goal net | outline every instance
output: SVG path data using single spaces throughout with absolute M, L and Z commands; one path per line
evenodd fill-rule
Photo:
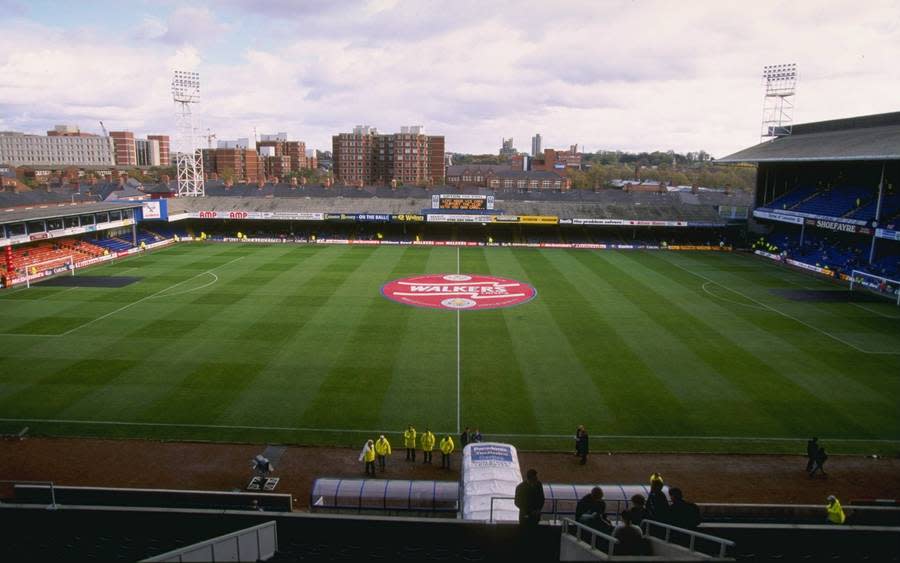
M 850 289 L 865 289 L 893 300 L 900 306 L 900 280 L 895 280 L 861 271 L 857 270 L 853 270 L 850 279 Z
M 75 264 L 73 256 L 67 255 L 44 261 L 30 264 L 23 266 L 26 287 L 29 287 L 32 282 L 42 278 L 62 273 L 69 272 L 73 277 L 75 274 Z

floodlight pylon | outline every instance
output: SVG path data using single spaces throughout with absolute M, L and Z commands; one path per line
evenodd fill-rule
M 177 176 L 177 196 L 182 197 L 200 197 L 205 195 L 205 188 L 203 170 L 203 157 L 195 135 L 196 130 L 192 105 L 200 102 L 200 82 L 199 73 L 175 70 L 171 84 L 173 99 L 175 103 L 175 111 L 176 133 L 174 146 L 175 152 Z
M 761 139 L 791 135 L 792 129 L 794 103 L 793 99 L 796 93 L 797 77 L 797 65 L 793 63 L 764 66 L 762 77 L 765 87 L 763 114 L 761 128 Z

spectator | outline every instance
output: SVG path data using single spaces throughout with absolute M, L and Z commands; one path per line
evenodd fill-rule
M 597 530 L 608 534 L 612 529 L 612 524 L 606 519 L 606 502 L 603 500 L 604 494 L 601 487 L 593 487 L 590 493 L 581 498 L 577 504 L 575 513 L 576 521 Z
M 466 427 L 460 435 L 460 440 L 461 448 L 464 449 L 469 442 L 469 437 L 470 431 L 469 427 Z
M 416 435 L 417 437 L 416 429 L 410 424 L 403 434 L 404 445 L 406 450 L 406 461 L 410 461 L 415 462 L 416 454 Z
M 516 487 L 515 494 L 515 505 L 519 510 L 519 524 L 526 526 L 535 526 L 539 523 L 543 506 L 545 501 L 542 483 L 538 480 L 536 470 L 528 469 L 525 480 Z
M 827 496 L 827 506 L 826 506 L 828 522 L 832 524 L 840 525 L 845 523 L 846 517 L 841 505 L 838 499 L 833 495 Z
M 376 442 L 374 447 L 380 470 L 385 472 L 386 464 L 386 457 L 392 454 L 391 445 L 384 435 L 381 435 Z
M 815 459 L 818 449 L 817 437 L 813 437 L 812 439 L 807 441 L 807 458 L 808 460 L 806 468 L 806 472 L 809 473 L 813 470 Z
M 683 500 L 683 494 L 680 488 L 674 487 L 669 489 L 669 494 L 672 499 L 672 503 L 669 512 L 669 523 L 678 527 L 690 530 L 696 530 L 699 526 L 701 519 L 699 507 L 694 503 Z
M 629 511 L 625 511 L 621 513 L 621 522 L 615 529 L 612 534 L 619 542 L 614 549 L 614 554 L 618 556 L 631 555 L 643 555 L 646 551 L 644 548 L 645 543 L 641 529 L 637 526 L 633 524 Z
M 442 468 L 450 469 L 450 457 L 455 448 L 455 446 L 451 436 L 448 434 L 441 440 L 440 445 L 441 452 L 442 456 Z
M 575 445 L 575 456 L 580 456 L 580 451 L 579 446 L 580 444 L 581 434 L 583 426 L 579 424 L 576 428 L 575 437 L 574 435 Z
M 816 472 L 821 471 L 823 476 L 827 476 L 824 470 L 824 464 L 828 457 L 824 447 L 819 447 L 815 456 L 814 461 L 814 465 L 813 470 L 809 474 L 810 478 L 814 477 Z
M 632 505 L 628 510 L 631 515 L 632 522 L 637 526 L 640 526 L 647 514 L 646 507 L 645 509 L 646 500 L 644 496 L 640 494 L 636 494 L 630 498 Z
M 375 476 L 375 461 L 376 455 L 373 440 L 369 439 L 364 445 L 359 457 L 359 462 L 365 462 L 365 474 L 367 475 Z
M 582 465 L 586 464 L 586 460 L 589 452 L 589 438 L 588 433 L 585 427 L 582 424 L 578 429 L 576 436 L 576 450 L 581 459 L 580 464 Z
M 667 522 L 669 517 L 669 502 L 663 490 L 663 482 L 661 478 L 655 480 L 651 479 L 651 489 L 646 502 L 646 518 L 660 522 Z
M 478 443 L 483 441 L 482 434 L 481 434 L 479 429 L 477 428 L 476 427 L 470 438 L 470 442 L 474 443 Z

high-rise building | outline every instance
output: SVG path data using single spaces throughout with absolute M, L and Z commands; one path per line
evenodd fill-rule
M 512 137 L 508 139 L 504 138 L 502 141 L 502 145 L 499 154 L 501 157 L 505 157 L 510 158 L 514 156 L 518 153 L 514 146 L 514 141 Z
M 161 159 L 160 156 L 160 144 L 158 140 L 153 140 L 149 139 L 135 139 L 136 158 L 137 166 L 160 166 Z
M 338 180 L 348 185 L 379 184 L 388 184 L 392 183 L 420 185 L 440 185 L 444 180 L 444 137 L 424 135 L 423 126 L 404 126 L 399 133 L 379 134 L 376 129 L 368 126 L 357 126 L 352 133 L 344 133 L 333 136 L 333 169 Z
M 542 138 L 541 134 L 537 133 L 532 137 L 531 148 L 531 157 L 539 157 L 542 153 Z
M 214 171 L 222 178 L 229 178 L 235 182 L 255 182 L 265 174 L 264 164 L 255 150 L 242 148 L 219 148 L 204 150 L 204 161 L 208 158 L 215 165 L 208 168 L 204 165 L 205 171 Z
M 69 128 L 59 125 L 56 130 L 46 136 L 34 135 L 15 132 L 0 132 L 0 164 L 15 166 L 42 166 L 107 167 L 116 165 L 113 139 L 109 138 L 81 133 L 75 128 Z M 60 132 L 59 128 L 68 129 Z
M 168 135 L 148 135 L 146 139 L 151 140 L 158 141 L 159 145 L 159 166 L 166 167 L 171 166 L 170 153 L 170 140 Z
M 116 166 L 136 166 L 137 164 L 135 141 L 133 132 L 125 131 L 111 131 L 109 134 L 114 143 L 115 149 L 115 162 Z

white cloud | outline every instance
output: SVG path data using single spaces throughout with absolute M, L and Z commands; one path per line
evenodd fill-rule
M 900 6 L 897 2 L 770 5 L 648 2 L 499 4 L 487 11 L 483 4 L 383 1 L 336 5 L 326 2 L 272 2 L 234 4 L 231 9 L 175 8 L 170 13 L 138 16 L 132 28 L 140 39 L 82 34 L 73 39 L 70 30 L 23 21 L 0 35 L 0 117 L 1 127 L 40 131 L 57 122 L 76 121 L 89 130 L 98 119 L 115 128 L 132 128 L 140 133 L 172 131 L 174 122 L 168 84 L 173 67 L 200 71 L 203 82 L 202 129 L 210 128 L 220 139 L 247 136 L 255 126 L 259 132 L 283 131 L 318 148 L 330 149 L 330 136 L 364 122 L 389 131 L 405 124 L 424 124 L 429 132 L 446 135 L 449 151 L 496 152 L 501 137 L 515 136 L 518 147 L 527 150 L 531 134 L 542 132 L 545 146 L 651 150 L 707 150 L 719 156 L 757 142 L 762 101 L 761 66 L 772 63 L 798 62 L 801 76 L 797 99 L 796 120 L 807 121 L 896 110 L 900 85 Z

